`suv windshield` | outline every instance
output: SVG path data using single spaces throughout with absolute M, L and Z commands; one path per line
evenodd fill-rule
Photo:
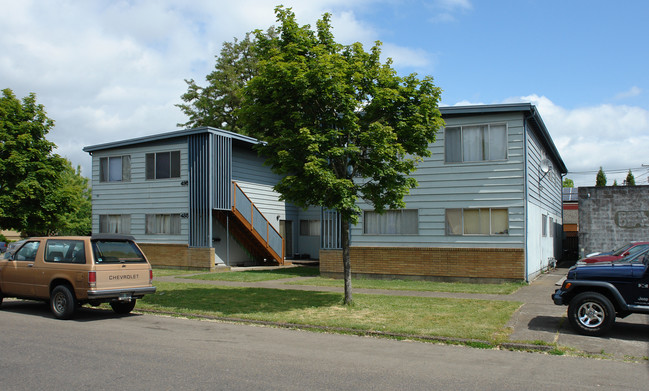
M 121 240 L 93 240 L 92 245 L 95 259 L 95 263 L 142 263 L 146 262 L 143 255 L 133 242 Z

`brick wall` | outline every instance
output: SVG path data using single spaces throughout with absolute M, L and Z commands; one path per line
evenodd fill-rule
M 525 279 L 525 258 L 523 249 L 499 249 L 479 248 L 475 249 L 461 248 L 397 248 L 375 247 L 350 247 L 350 253 L 352 274 L 359 277 L 380 278 L 403 278 L 448 281 L 471 281 L 496 282 Z M 341 277 L 343 270 L 341 250 L 320 250 L 320 271 L 323 276 L 336 277 Z
M 151 265 L 196 270 L 214 270 L 215 266 L 215 257 L 213 248 L 191 248 L 187 245 L 177 244 L 143 243 L 137 243 L 145 254 Z

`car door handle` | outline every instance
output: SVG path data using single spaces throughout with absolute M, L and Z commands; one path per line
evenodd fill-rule
M 29 267 L 33 267 L 34 264 L 32 263 L 27 265 Z

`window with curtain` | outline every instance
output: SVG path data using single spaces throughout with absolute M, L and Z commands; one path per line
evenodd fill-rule
M 145 155 L 145 167 L 146 179 L 155 179 L 178 178 L 180 177 L 180 151 L 172 151 L 170 152 L 149 153 Z
M 389 210 L 381 214 L 374 211 L 364 211 L 364 234 L 393 235 L 418 235 L 418 209 L 405 209 L 403 210 Z
M 129 182 L 130 178 L 131 164 L 130 166 L 131 159 L 130 155 L 106 157 L 100 158 L 100 182 Z
M 321 232 L 321 220 L 300 220 L 300 236 L 320 236 Z
M 131 222 L 130 215 L 99 215 L 99 233 L 105 233 L 130 234 L 130 230 Z
M 450 163 L 471 162 L 484 161 L 507 160 L 507 128 L 505 124 L 486 124 L 484 125 L 478 125 L 449 127 L 445 128 L 445 162 Z
M 447 235 L 508 235 L 508 209 L 494 208 L 466 208 L 464 209 L 446 209 L 446 231 Z
M 157 234 L 178 235 L 181 233 L 180 226 L 180 214 L 146 214 L 145 231 L 146 234 Z

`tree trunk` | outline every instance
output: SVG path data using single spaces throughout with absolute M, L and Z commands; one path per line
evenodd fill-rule
M 341 239 L 342 249 L 344 284 L 344 305 L 351 305 L 353 302 L 352 294 L 351 275 L 350 250 L 349 229 L 349 222 L 348 218 L 341 216 Z

